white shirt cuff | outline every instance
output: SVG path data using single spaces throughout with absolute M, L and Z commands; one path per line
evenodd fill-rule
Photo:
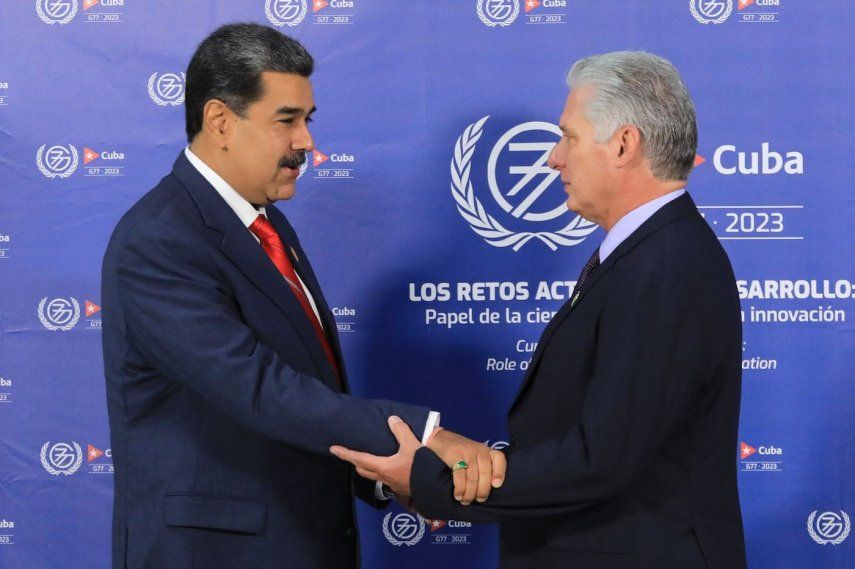
M 434 429 L 440 425 L 440 413 L 435 411 L 430 411 L 426 422 L 425 429 L 422 436 L 421 441 L 422 445 L 426 445 L 428 440 Z
M 374 497 L 378 500 L 384 501 L 392 498 L 386 495 L 385 494 L 382 489 L 382 484 L 379 480 L 375 482 Z
M 435 411 L 430 411 L 426 423 L 421 442 L 424 446 L 435 428 L 439 426 L 440 422 L 440 413 Z M 382 488 L 382 483 L 376 480 L 374 494 L 375 498 L 379 500 L 390 500 L 394 496 L 385 494 Z

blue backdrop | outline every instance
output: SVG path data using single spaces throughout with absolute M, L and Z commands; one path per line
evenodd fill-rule
M 545 322 L 564 301 L 581 266 L 604 235 L 562 207 L 563 192 L 541 165 L 567 92 L 563 78 L 576 58 L 617 49 L 647 49 L 674 62 L 697 102 L 700 136 L 699 155 L 688 188 L 733 260 L 743 302 L 745 347 L 740 445 L 735 450 L 751 568 L 855 567 L 850 518 L 853 486 L 853 285 L 852 208 L 848 136 L 853 130 L 853 10 L 847 3 L 786 0 L 686 0 L 594 2 L 575 0 L 277 0 L 154 2 L 135 0 L 4 0 L 0 9 L 0 485 L 0 567 L 14 569 L 109 567 L 112 475 L 100 348 L 100 264 L 109 234 L 123 212 L 162 177 L 183 145 L 183 71 L 197 43 L 220 24 L 241 20 L 269 23 L 303 41 L 318 61 L 313 81 L 318 110 L 313 132 L 318 150 L 301 177 L 297 198 L 279 205 L 299 231 L 338 319 L 355 393 L 427 404 L 442 412 L 444 424 L 482 441 L 503 445 L 504 416 Z M 496 528 L 417 520 L 396 507 L 382 512 L 359 509 L 365 567 L 424 567 L 453 563 L 478 569 L 496 566 Z

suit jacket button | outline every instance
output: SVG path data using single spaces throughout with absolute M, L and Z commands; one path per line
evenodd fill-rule
M 345 535 L 347 538 L 351 538 L 355 537 L 355 529 L 352 527 L 348 527 L 345 531 Z

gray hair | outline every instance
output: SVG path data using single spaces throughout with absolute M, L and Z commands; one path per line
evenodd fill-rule
M 567 76 L 567 84 L 572 89 L 587 86 L 594 87 L 595 91 L 587 104 L 586 118 L 594 126 L 594 136 L 597 143 L 606 142 L 621 125 L 633 125 L 641 132 L 644 155 L 648 159 L 653 175 L 662 180 L 686 180 L 693 166 L 698 138 L 694 105 L 688 92 L 677 71 L 669 61 L 647 52 L 618 51 L 589 57 L 576 62 Z

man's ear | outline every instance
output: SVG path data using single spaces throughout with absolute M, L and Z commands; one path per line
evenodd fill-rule
M 610 143 L 610 149 L 613 157 L 616 161 L 616 166 L 620 168 L 635 162 L 643 157 L 642 144 L 642 135 L 638 128 L 633 125 L 622 125 L 615 132 Z
M 217 99 L 211 99 L 205 105 L 203 111 L 203 120 L 202 129 L 218 148 L 227 149 L 232 133 L 234 121 L 234 113 L 221 101 Z

